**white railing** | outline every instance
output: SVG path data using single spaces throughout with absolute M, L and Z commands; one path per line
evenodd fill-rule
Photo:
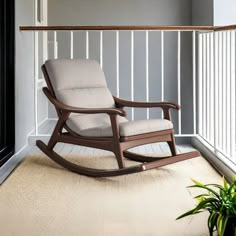
M 126 99 L 137 100 L 137 97 L 142 97 L 142 100 L 150 101 L 154 98 L 149 95 L 155 91 L 157 97 L 153 99 L 162 101 L 170 100 L 182 105 L 182 109 L 185 113 L 184 116 L 180 110 L 177 115 L 175 114 L 173 119 L 176 130 L 176 136 L 186 137 L 195 136 L 197 133 L 196 100 L 196 30 L 209 30 L 209 27 L 172 27 L 130 27 L 76 27 L 69 29 L 66 27 L 57 27 L 53 29 L 49 27 L 36 27 L 35 36 L 35 135 L 40 133 L 39 128 L 42 118 L 39 120 L 40 112 L 38 102 L 39 99 L 38 90 L 43 80 L 40 70 L 41 63 L 49 58 L 78 58 L 78 53 L 75 51 L 79 48 L 85 50 L 84 55 L 80 58 L 93 59 L 94 49 L 90 44 L 97 39 L 96 45 L 100 54 L 95 57 L 100 63 L 106 74 L 107 63 L 104 59 L 106 47 L 104 40 L 108 32 L 110 35 L 110 43 L 114 48 L 109 47 L 112 52 L 114 50 L 113 61 L 109 62 L 115 66 L 113 80 L 109 82 L 115 88 L 112 92 L 119 97 L 124 89 L 124 83 L 127 83 L 125 94 L 130 96 Z M 184 60 L 182 54 L 186 50 L 182 42 L 182 38 L 186 38 L 187 34 L 191 36 L 191 47 L 192 52 L 188 52 L 190 56 L 192 70 L 187 83 L 182 78 L 185 73 L 185 69 L 182 63 Z M 132 108 L 130 112 L 130 119 L 133 120 L 143 116 L 148 119 L 154 116 L 150 109 L 143 109 L 144 114 Z M 155 71 L 155 67 L 160 68 L 160 73 L 156 72 L 155 79 L 160 86 L 154 88 L 150 80 L 150 72 Z M 143 56 L 142 62 L 143 62 L 142 68 L 144 76 L 141 80 L 136 78 L 138 72 L 142 72 L 135 63 L 141 56 Z M 122 60 L 126 57 L 130 59 L 126 66 L 126 74 L 121 77 L 122 70 L 121 66 Z M 45 42 L 40 44 L 40 34 L 45 34 L 47 31 L 48 44 L 48 48 L 45 50 Z M 160 47 L 160 55 L 155 55 L 156 63 L 150 64 L 151 56 L 156 49 Z M 125 34 L 127 41 L 125 46 L 126 50 L 121 59 L 121 47 L 124 47 L 124 39 L 121 44 L 121 39 Z M 184 97 L 183 89 L 192 91 L 191 97 Z M 183 115 L 192 127 L 186 129 L 186 123 L 182 122 Z M 188 108 L 181 100 L 189 100 L 191 111 Z M 68 39 L 61 44 L 59 39 L 63 35 Z M 59 52 L 63 46 L 65 54 L 61 55 Z M 174 58 L 174 62 L 170 63 L 166 63 L 168 59 Z M 141 41 L 138 48 L 135 44 L 137 39 Z M 166 74 L 172 70 L 172 78 Z M 175 38 L 169 42 L 165 40 L 169 38 Z M 167 48 L 172 48 L 171 55 Z M 154 45 L 153 42 L 154 37 L 157 41 Z M 80 32 L 80 37 L 76 34 Z M 47 113 L 46 119 L 49 117 Z M 157 112 L 156 116 L 160 115 Z M 41 54 L 41 61 L 39 58 Z M 142 51 L 143 55 L 139 52 Z M 172 35 L 170 36 L 170 30 Z M 44 45 L 43 49 L 41 45 Z M 191 87 L 185 87 L 191 85 Z
M 113 26 L 101 27 L 87 26 L 78 27 L 22 27 L 21 30 L 35 30 L 35 85 L 35 135 L 40 134 L 38 99 L 38 87 L 42 80 L 39 75 L 40 66 L 46 58 L 78 58 L 95 59 L 99 61 L 106 74 L 108 64 L 113 66 L 112 78 L 107 77 L 112 88 L 112 92 L 119 97 L 126 95 L 125 99 L 137 100 L 137 93 L 144 100 L 149 101 L 153 100 L 153 90 L 157 91 L 154 100 L 171 100 L 181 105 L 183 110 L 173 115 L 176 136 L 183 137 L 191 137 L 196 136 L 202 139 L 219 156 L 224 156 L 236 165 L 236 147 L 235 80 L 236 44 L 235 35 L 236 26 L 221 27 L 187 27 L 169 26 L 165 27 L 159 26 Z M 131 109 L 129 118 L 133 120 L 139 115 L 148 119 L 154 116 L 150 109 L 143 110 L 144 114 L 136 113 L 136 109 Z M 39 39 L 41 31 L 48 33 L 48 50 L 39 47 Z M 136 62 L 142 54 L 142 68 L 137 68 Z M 59 41 L 62 33 L 68 37 L 66 41 Z M 109 60 L 105 60 L 108 47 L 111 52 Z M 40 50 L 43 50 L 43 60 L 38 59 Z M 152 56 L 155 50 L 157 53 L 154 64 Z M 137 71 L 142 73 L 143 77 L 137 79 Z M 67 44 L 67 50 L 60 52 L 61 48 Z M 106 39 L 108 32 L 110 35 L 109 46 Z M 186 80 L 186 73 L 189 73 L 189 66 L 191 72 Z M 83 51 L 79 57 L 77 50 Z M 161 116 L 160 113 L 155 113 L 155 117 Z M 124 33 L 126 37 L 124 48 Z M 51 118 L 46 113 L 46 119 Z M 92 43 L 96 43 L 96 50 Z M 168 35 L 171 30 L 171 39 Z M 124 63 L 127 65 L 124 71 Z M 78 38 L 77 32 L 81 33 Z M 186 41 L 186 30 L 188 35 Z M 170 71 L 172 71 L 170 80 Z M 153 75 L 155 80 L 153 84 Z
M 235 75 L 236 62 L 235 58 L 236 54 L 235 52 L 236 46 L 235 35 L 235 31 L 217 31 L 219 32 L 201 33 L 199 36 L 198 42 L 199 48 L 198 86 L 199 98 L 199 110 L 198 114 L 199 128 L 199 135 L 214 149 L 215 153 L 223 155 L 236 164 L 236 138 L 235 140 L 236 132 L 236 124 L 235 108 L 236 104 L 235 95 L 236 90 L 235 83 L 236 73 Z

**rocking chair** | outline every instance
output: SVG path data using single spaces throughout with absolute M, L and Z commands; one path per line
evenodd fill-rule
M 101 177 L 116 176 L 144 171 L 192 158 L 200 155 L 199 151 L 195 151 L 187 153 L 177 154 L 174 136 L 173 125 L 171 121 L 170 108 L 178 110 L 181 108 L 176 104 L 171 102 L 140 102 L 128 101 L 112 96 L 106 84 L 105 76 L 100 66 L 96 61 L 88 60 L 68 60 L 56 59 L 46 61 L 42 68 L 47 85 L 43 90 L 46 96 L 55 107 L 59 118 L 48 144 L 48 145 L 37 139 L 36 145 L 50 158 L 63 167 L 73 172 L 84 175 L 95 177 Z M 53 150 L 55 146 L 58 142 L 73 144 L 101 149 L 113 152 L 117 160 L 118 165 L 118 169 L 94 169 L 78 165 L 65 159 Z M 127 150 L 133 147 L 156 142 L 167 142 L 169 146 L 172 156 L 157 158 L 146 156 L 128 151 Z M 123 107 L 149 108 L 154 107 L 163 109 L 164 119 L 157 119 L 130 121 L 126 120 L 126 113 Z M 141 163 L 134 166 L 125 167 L 125 158 Z

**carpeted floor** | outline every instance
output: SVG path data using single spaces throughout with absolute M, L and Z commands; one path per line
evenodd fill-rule
M 194 236 L 208 235 L 206 222 L 207 214 L 191 217 L 176 221 L 176 217 L 194 206 L 194 201 L 191 196 L 197 194 L 185 188 L 191 184 L 191 178 L 207 183 L 214 182 L 220 182 L 221 178 L 204 159 L 200 157 L 154 170 L 131 175 L 109 178 L 90 178 L 72 173 L 59 167 L 43 155 L 28 156 L 25 160 L 7 180 L 0 187 L 0 235 L 6 236 L 11 235 L 68 235 L 91 236 L 168 236 Z M 116 162 L 112 155 L 94 156 L 73 155 L 68 158 L 80 161 L 81 164 L 90 163 L 89 166 L 116 167 Z

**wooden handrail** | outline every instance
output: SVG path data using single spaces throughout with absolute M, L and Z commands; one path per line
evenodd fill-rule
M 236 25 L 229 25 L 225 26 L 221 26 L 215 27 L 215 31 L 223 31 L 232 30 L 236 30 Z
M 18 28 L 22 31 L 73 31 L 78 31 L 82 30 L 95 31 L 101 31 L 103 30 L 108 31 L 112 31 L 121 30 L 125 31 L 130 30 L 128 31 L 135 30 L 153 30 L 174 31 L 179 31 L 177 30 L 184 31 L 212 31 L 216 29 L 216 27 L 212 26 L 153 26 L 147 25 L 149 26 L 21 26 Z

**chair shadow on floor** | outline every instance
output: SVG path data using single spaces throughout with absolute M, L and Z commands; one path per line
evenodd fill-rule
M 139 183 L 148 184 L 152 184 L 154 180 L 155 182 L 159 182 L 158 179 L 162 179 L 167 176 L 171 176 L 175 173 L 171 173 L 173 170 L 167 166 L 158 168 L 159 169 L 154 169 L 148 172 L 148 171 L 142 173 L 136 173 L 132 175 L 126 175 L 115 177 L 92 178 L 87 176 L 82 175 L 78 175 L 72 172 L 68 172 L 67 170 L 46 157 L 44 154 L 35 155 L 26 157 L 25 162 L 33 168 L 42 168 L 46 171 L 57 173 L 59 175 L 64 175 L 65 179 L 68 175 L 70 176 L 72 175 L 78 179 L 85 178 L 89 185 L 89 181 L 91 184 L 95 182 L 103 184 L 106 183 L 106 184 L 111 183 L 110 187 L 116 186 L 115 183 L 120 183 L 120 187 L 122 186 L 122 182 L 126 183 L 125 182 L 128 178 L 130 182 L 138 183 L 132 187 L 141 187 Z M 116 160 L 114 154 L 99 155 L 95 155 L 89 154 L 91 155 L 75 154 L 67 154 L 63 156 L 73 163 L 85 166 L 89 168 L 90 166 L 94 166 L 98 169 L 101 169 L 101 167 L 108 169 L 112 169 L 116 168 Z M 136 164 L 136 161 L 127 160 L 127 166 L 132 166 Z

